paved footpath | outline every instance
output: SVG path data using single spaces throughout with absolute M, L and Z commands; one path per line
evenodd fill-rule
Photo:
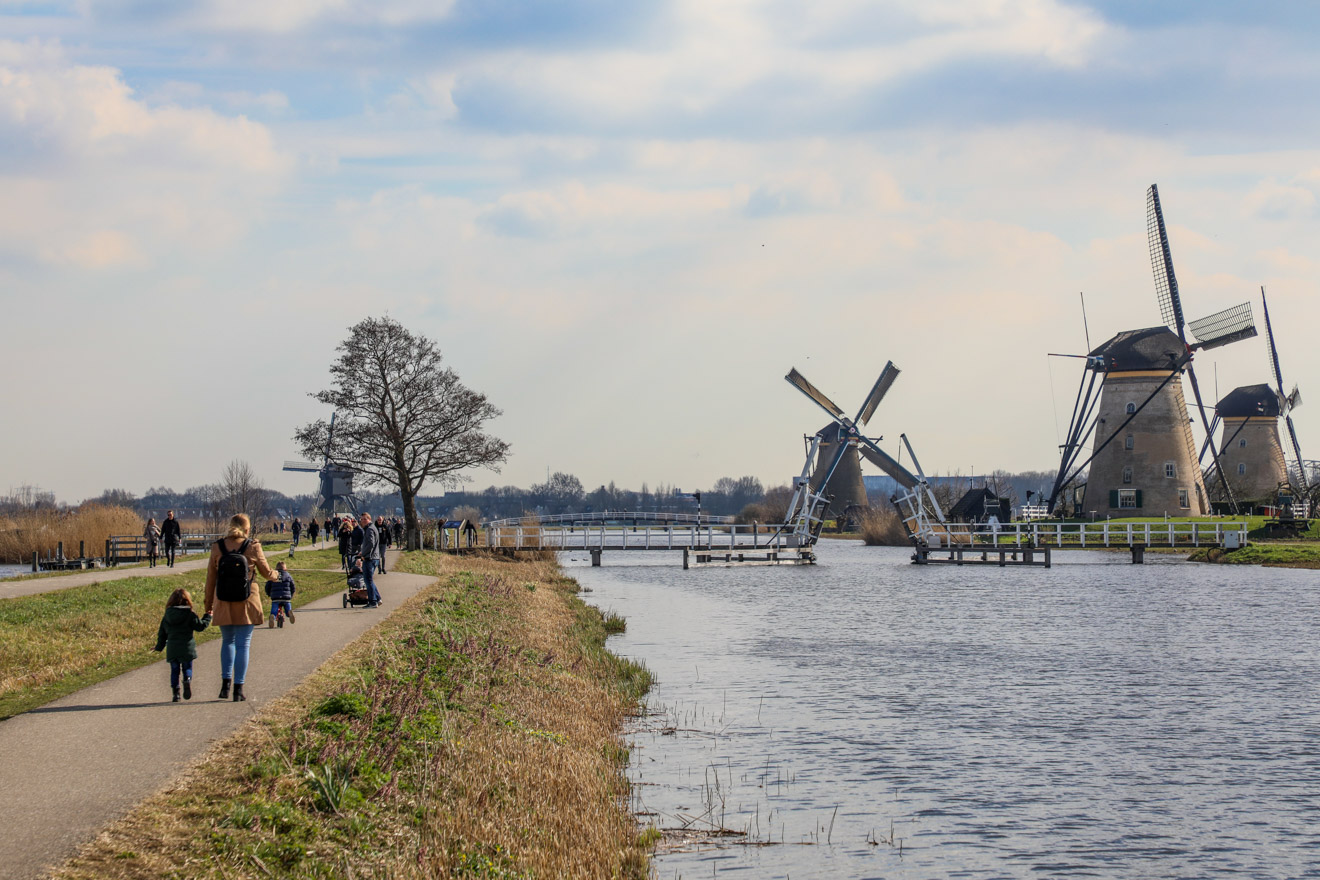
M 83 570 L 72 574 L 22 580 L 0 580 L 0 598 L 30 595 L 132 577 L 145 577 L 166 576 L 204 568 L 209 560 L 209 551 L 177 557 L 174 568 L 167 567 L 163 562 L 153 568 L 147 567 L 107 568 Z M 300 545 L 300 549 L 309 550 L 329 549 L 333 544 L 322 541 L 314 545 L 310 544 Z M 267 554 L 272 566 L 284 556 L 284 550 L 281 546 L 273 553 Z
M 0 724 L 0 879 L 15 880 L 43 877 L 49 870 L 200 756 L 210 744 L 230 734 L 265 704 L 288 692 L 334 653 L 381 620 L 435 578 L 391 572 L 376 578 L 384 601 L 382 609 L 342 608 L 342 593 L 335 593 L 296 610 L 297 622 L 276 630 L 258 626 L 253 635 L 246 702 L 218 701 L 220 640 L 198 645 L 199 657 L 194 663 L 194 698 L 190 701 L 170 703 L 169 668 L 164 660 L 85 689 Z M 391 551 L 388 560 L 393 567 L 398 551 Z

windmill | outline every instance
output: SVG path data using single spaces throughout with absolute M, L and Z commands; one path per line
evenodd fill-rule
M 1195 515 L 1209 512 L 1202 475 L 1190 427 L 1181 380 L 1184 371 L 1189 376 L 1198 412 L 1208 435 L 1212 433 L 1192 363 L 1196 351 L 1216 348 L 1257 335 L 1249 301 L 1192 322 L 1185 321 L 1157 187 L 1152 184 L 1147 193 L 1147 231 L 1158 304 L 1166 326 L 1121 332 L 1086 355 L 1086 365 L 1048 506 L 1052 514 L 1064 489 L 1076 481 L 1089 464 L 1083 510 L 1110 515 L 1133 516 L 1153 512 Z M 1218 477 L 1231 504 L 1231 490 L 1221 472 Z M 1090 457 L 1078 463 L 1087 442 L 1092 442 Z
M 353 492 L 353 485 L 354 470 L 332 462 L 330 456 L 333 438 L 336 414 L 332 414 L 323 461 L 321 465 L 304 461 L 286 461 L 283 466 L 283 471 L 318 473 L 320 477 L 319 493 L 320 497 L 319 506 L 328 513 L 335 512 L 335 501 L 340 500 L 347 502 L 350 510 L 356 514 L 358 509 L 358 501 Z
M 810 534 L 812 541 L 831 498 L 827 491 L 840 474 L 855 474 L 860 483 L 860 455 L 894 478 L 906 492 L 891 499 L 895 503 L 911 538 L 933 545 L 938 545 L 936 524 L 943 525 L 943 515 L 905 435 L 900 435 L 918 472 L 913 474 L 861 432 L 900 372 L 890 360 L 886 365 L 854 418 L 850 420 L 838 406 L 794 368 L 784 378 L 827 413 L 831 420 L 810 442 L 802 474 L 795 482 L 795 491 L 786 520 L 805 541 Z
M 1280 487 L 1291 485 L 1278 423 L 1280 416 L 1284 419 L 1298 464 L 1298 487 L 1304 491 L 1308 488 L 1304 462 L 1290 412 L 1301 403 L 1301 394 L 1296 386 L 1286 394 L 1263 286 L 1262 301 L 1271 371 L 1276 384 L 1273 388 L 1267 383 L 1237 387 L 1216 405 L 1216 422 L 1222 421 L 1223 427 L 1219 452 L 1211 466 L 1211 471 L 1222 471 L 1234 487 L 1239 499 L 1256 505 L 1272 503 Z

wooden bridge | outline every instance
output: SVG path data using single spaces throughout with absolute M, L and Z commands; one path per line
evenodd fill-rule
M 689 564 L 756 562 L 805 564 L 815 563 L 814 538 L 803 540 L 786 525 L 738 524 L 731 517 L 623 512 L 603 512 L 534 518 L 530 517 L 500 520 L 484 524 L 485 548 L 509 551 L 589 551 L 593 566 L 599 566 L 604 551 L 682 551 L 685 569 Z

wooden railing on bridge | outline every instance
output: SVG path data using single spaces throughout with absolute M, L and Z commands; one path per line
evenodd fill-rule
M 946 524 L 947 533 L 941 543 L 951 545 L 961 544 L 1085 548 L 1145 546 L 1150 547 L 1237 547 L 1247 544 L 1248 523 L 1244 522 L 1168 521 L 1136 522 L 1108 522 L 1075 523 L 1028 521 L 994 525 L 980 524 Z
M 141 535 L 119 535 L 109 537 L 106 542 L 105 553 L 105 565 L 117 565 L 123 562 L 140 562 L 148 559 L 148 546 L 146 538 Z M 197 552 L 208 551 L 211 544 L 220 538 L 220 534 L 187 533 L 180 536 L 180 544 L 178 548 L 178 555 L 182 556 Z M 163 556 L 163 543 L 158 546 Z

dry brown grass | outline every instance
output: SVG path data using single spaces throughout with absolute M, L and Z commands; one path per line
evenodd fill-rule
M 576 586 L 551 563 L 410 553 L 408 568 L 433 570 L 441 579 L 343 651 L 294 692 L 267 708 L 237 734 L 220 743 L 182 778 L 140 805 L 56 873 L 57 878 L 412 878 L 643 878 L 648 861 L 627 807 L 628 791 L 618 730 L 646 683 L 644 671 L 605 652 L 600 614 L 575 598 Z M 308 770 L 326 783 L 325 768 L 342 771 L 351 786 L 331 799 L 308 780 Z
M 84 541 L 87 554 L 97 556 L 103 554 L 106 539 L 112 535 L 141 535 L 146 522 L 129 508 L 89 504 L 72 511 L 37 509 L 0 517 L 0 563 L 19 563 L 30 561 L 35 550 L 44 557 L 55 553 L 58 543 L 63 542 L 66 556 L 76 557 L 80 541 Z
M 869 546 L 906 546 L 911 543 L 896 510 L 884 508 L 871 508 L 859 517 L 859 530 L 865 544 Z

